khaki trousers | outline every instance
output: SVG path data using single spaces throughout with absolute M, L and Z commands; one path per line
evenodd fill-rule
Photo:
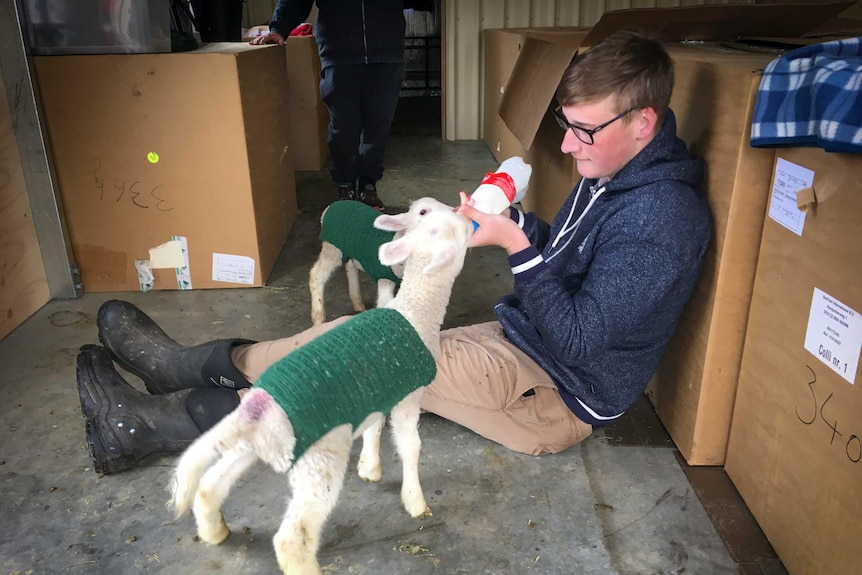
M 495 321 L 441 331 L 437 376 L 423 394 L 422 409 L 457 423 L 512 450 L 532 455 L 559 452 L 581 441 L 592 433 L 592 427 L 575 416 L 560 398 L 555 385 L 546 372 L 505 337 L 499 322 Z M 232 362 L 248 380 L 253 382 L 273 363 L 307 342 L 350 318 L 346 316 L 317 326 L 290 337 L 233 348 Z M 535 394 L 523 396 L 530 389 Z

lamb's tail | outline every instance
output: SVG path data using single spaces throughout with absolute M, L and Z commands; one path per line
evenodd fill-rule
M 215 461 L 228 451 L 236 449 L 247 449 L 272 466 L 276 471 L 285 472 L 292 464 L 294 446 L 296 442 L 291 423 L 282 410 L 269 394 L 261 389 L 253 389 L 244 397 L 240 406 L 192 443 L 181 456 L 177 464 L 170 487 L 172 496 L 169 504 L 178 518 L 190 509 L 202 477 Z

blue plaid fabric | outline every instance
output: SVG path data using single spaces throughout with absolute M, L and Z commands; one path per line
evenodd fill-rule
M 807 46 L 791 51 L 771 62 L 764 71 L 755 103 L 750 144 L 755 147 L 773 147 L 796 146 L 821 147 L 830 152 L 862 152 L 862 36 Z

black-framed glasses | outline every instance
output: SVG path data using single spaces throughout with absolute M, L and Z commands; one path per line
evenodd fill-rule
M 558 123 L 563 130 L 571 129 L 575 136 L 583 143 L 589 145 L 594 144 L 594 135 L 614 122 L 638 108 L 633 107 L 602 124 L 592 129 L 588 129 L 569 123 L 562 111 L 562 106 L 558 106 L 552 111 Z

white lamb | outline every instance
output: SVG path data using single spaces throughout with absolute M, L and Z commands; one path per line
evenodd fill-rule
M 418 463 L 421 442 L 417 431 L 423 388 L 433 379 L 439 346 L 439 333 L 455 278 L 461 271 L 472 227 L 468 219 L 448 210 L 426 215 L 412 231 L 380 248 L 379 259 L 388 265 L 405 261 L 404 278 L 399 292 L 386 307 L 361 313 L 303 346 L 269 368 L 244 397 L 239 407 L 197 440 L 181 455 L 172 481 L 172 505 L 179 517 L 192 506 L 200 538 L 213 545 L 221 542 L 230 534 L 220 509 L 234 481 L 259 458 L 279 472 L 287 472 L 293 496 L 273 542 L 279 565 L 286 575 L 320 575 L 317 556 L 323 524 L 336 503 L 344 479 L 353 440 L 366 429 L 380 427 L 389 411 L 394 439 L 403 467 L 401 498 L 408 513 L 415 519 L 430 514 L 419 480 Z M 317 418 L 332 415 L 337 422 L 309 436 L 304 423 L 318 424 Z M 365 341 L 381 347 L 376 354 L 361 351 L 350 358 L 349 351 Z M 287 381 L 307 370 L 313 372 L 313 381 L 305 380 L 292 388 Z M 335 334 L 332 347 L 312 348 L 330 334 Z M 366 378 L 372 381 L 381 369 L 385 381 L 366 386 Z M 289 394 L 304 395 L 295 404 L 282 397 Z M 358 403 L 376 403 L 360 406 L 363 411 L 344 415 Z M 389 397 L 384 397 L 387 380 L 393 388 Z M 341 368 L 351 373 L 339 377 Z M 408 349 L 407 358 L 397 351 Z M 378 316 L 387 323 L 375 323 Z
M 334 270 L 344 263 L 348 284 L 348 293 L 355 312 L 361 312 L 365 309 L 359 285 L 358 270 L 364 270 L 377 284 L 377 298 L 376 307 L 384 307 L 394 296 L 396 287 L 404 271 L 400 264 L 391 267 L 382 265 L 377 258 L 380 245 L 389 240 L 399 238 L 405 231 L 413 228 L 423 216 L 435 211 L 452 211 L 453 208 L 431 197 L 423 197 L 412 202 L 407 212 L 395 215 L 380 215 L 378 211 L 360 202 L 336 202 L 327 207 L 321 216 L 321 251 L 309 274 L 309 287 L 311 298 L 311 315 L 313 326 L 325 322 L 324 287 Z M 395 237 L 381 230 L 396 231 Z

